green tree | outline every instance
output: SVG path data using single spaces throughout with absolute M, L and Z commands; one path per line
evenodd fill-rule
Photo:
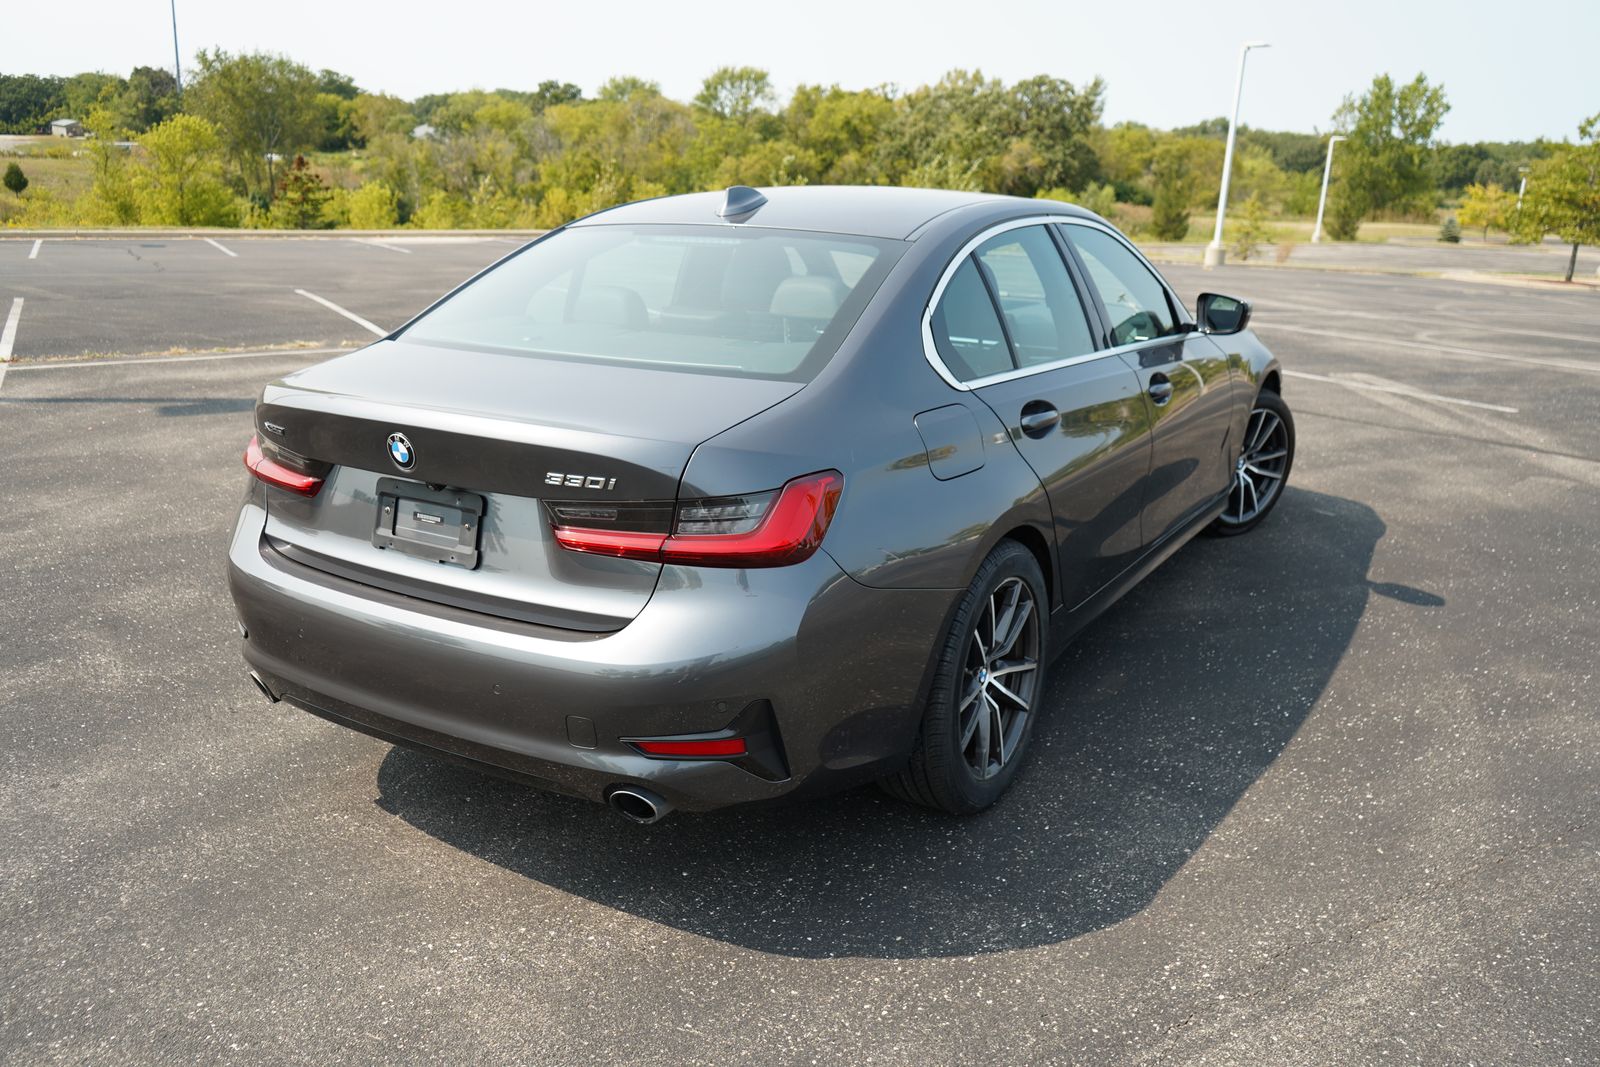
M 1442 242 L 1456 244 L 1460 243 L 1461 237 L 1461 227 L 1454 215 L 1446 218 L 1441 225 L 1438 240 Z
M 751 66 L 735 67 L 724 66 L 715 71 L 704 80 L 701 90 L 693 100 L 696 105 L 721 118 L 739 123 L 747 123 L 755 113 L 773 103 L 776 98 L 768 72 Z
M 614 102 L 626 101 L 636 96 L 661 96 L 661 89 L 658 82 L 630 75 L 619 75 L 611 78 L 600 87 L 598 97 L 599 101 Z
M 325 68 L 316 75 L 316 92 L 335 96 L 345 100 L 353 100 L 362 92 L 350 76 Z
M 0 133 L 31 134 L 38 127 L 57 117 L 62 117 L 66 109 L 65 94 L 65 80 L 59 77 L 26 74 L 16 75 L 0 74 Z
M 63 90 L 64 96 L 63 104 L 70 117 L 82 120 L 92 108 L 98 105 L 109 105 L 118 97 L 127 85 L 121 77 L 96 71 L 81 73 L 66 79 Z
M 205 119 L 181 113 L 149 129 L 139 140 L 147 161 L 136 181 L 142 223 L 153 225 L 184 226 L 225 226 L 238 221 L 233 199 L 222 180 L 221 142 L 215 129 Z
M 895 101 L 882 89 L 846 90 L 836 86 L 827 87 L 802 85 L 796 90 L 781 118 L 786 138 L 816 157 L 820 180 L 838 184 L 879 184 L 886 180 L 880 147 L 885 131 L 896 116 Z
M 1532 163 L 1522 211 L 1518 213 L 1515 225 L 1523 239 L 1537 240 L 1552 232 L 1572 246 L 1564 278 L 1571 282 L 1580 245 L 1600 245 L 1600 113 L 1585 120 L 1579 125 L 1580 143 L 1557 145 L 1549 157 Z
M 261 201 L 270 201 L 278 187 L 278 163 L 284 157 L 313 145 L 321 130 L 321 115 L 316 104 L 317 80 L 309 69 L 284 57 L 265 53 L 230 54 L 220 50 L 198 52 L 199 75 L 186 91 L 185 103 L 190 111 L 210 121 L 216 130 L 246 192 Z
M 6 167 L 2 181 L 5 188 L 19 196 L 24 192 L 28 185 L 29 181 L 18 163 L 12 160 Z
M 1196 191 L 1195 170 L 1192 163 L 1194 153 L 1184 141 L 1168 140 L 1156 149 L 1151 159 L 1151 177 L 1154 190 L 1151 232 L 1158 240 L 1181 241 L 1187 234 L 1190 226 L 1189 214 Z
M 177 84 L 173 74 L 165 69 L 139 66 L 131 72 L 115 104 L 119 123 L 134 133 L 140 133 L 165 120 L 178 110 L 178 97 Z
M 1449 106 L 1442 86 L 1430 85 L 1423 74 L 1398 87 L 1388 74 L 1376 76 L 1368 90 L 1358 98 L 1349 95 L 1334 115 L 1335 125 L 1347 136 L 1347 144 L 1339 150 L 1342 179 L 1335 196 L 1336 214 L 1346 225 L 1353 218 L 1355 227 L 1371 213 L 1386 211 L 1432 212 L 1435 194 L 1431 165 L 1435 134 Z
M 1460 225 L 1465 228 L 1481 228 L 1485 241 L 1491 228 L 1505 229 L 1515 206 L 1515 196 L 1494 182 L 1486 185 L 1474 183 L 1466 186 L 1458 214 Z
M 116 113 L 109 108 L 98 106 L 91 109 L 83 121 L 86 128 L 93 136 L 87 148 L 92 161 L 93 182 L 89 192 L 80 206 L 80 222 L 91 225 L 125 226 L 137 224 L 139 220 L 139 207 L 127 150 L 117 142 L 125 140 L 127 131 L 119 125 Z
M 1031 192 L 1041 185 L 1082 188 L 1098 174 L 1099 167 L 1090 133 L 1098 125 L 1103 108 L 1104 84 L 1098 77 L 1079 88 L 1062 79 L 1041 75 L 1016 83 L 1009 91 L 1011 136 L 1029 145 L 1040 161 Z
M 551 80 L 541 81 L 536 91 L 526 95 L 524 102 L 537 113 L 557 104 L 572 103 L 582 100 L 582 91 L 577 85 Z

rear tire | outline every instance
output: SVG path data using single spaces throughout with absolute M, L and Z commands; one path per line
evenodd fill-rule
M 940 654 L 920 729 L 907 768 L 880 783 L 887 792 L 901 799 L 954 814 L 972 814 L 987 808 L 1007 790 L 1023 763 L 1043 694 L 1048 643 L 1049 602 L 1039 564 L 1029 549 L 1014 541 L 1002 541 L 984 560 L 958 607 Z
M 1281 500 L 1293 464 L 1295 449 L 1295 424 L 1290 409 L 1278 394 L 1265 390 L 1259 393 L 1248 419 L 1234 478 L 1223 512 L 1206 530 L 1214 536 L 1232 536 L 1248 532 L 1258 526 Z

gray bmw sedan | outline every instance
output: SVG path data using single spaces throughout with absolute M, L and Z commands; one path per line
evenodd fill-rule
M 251 677 L 263 693 L 354 729 L 612 806 L 633 820 L 878 782 L 900 797 L 957 814 L 994 803 L 1023 767 L 1052 656 L 1090 621 L 1199 531 L 1236 535 L 1261 523 L 1281 497 L 1296 444 L 1276 361 L 1248 329 L 1249 304 L 1205 293 L 1191 316 L 1156 270 L 1104 219 L 1066 204 L 955 192 L 884 188 L 741 188 L 622 205 L 555 230 L 502 259 L 379 342 L 268 384 L 244 459 L 251 476 L 231 544 L 229 576 Z

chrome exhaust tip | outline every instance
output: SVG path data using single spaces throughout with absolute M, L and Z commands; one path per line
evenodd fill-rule
M 260 676 L 253 670 L 248 672 L 251 680 L 261 694 L 267 698 L 269 702 L 276 703 L 280 702 L 280 697 L 276 695 Z
M 609 806 L 627 820 L 642 825 L 655 824 L 673 811 L 672 804 L 645 788 L 632 786 L 617 786 L 610 790 L 606 798 Z

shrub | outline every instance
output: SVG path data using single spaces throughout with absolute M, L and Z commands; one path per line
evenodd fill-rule
M 348 195 L 349 226 L 359 229 L 387 229 L 398 224 L 398 196 L 387 184 L 374 181 L 365 183 Z
M 30 183 L 18 163 L 12 161 L 6 167 L 2 181 L 5 187 L 15 194 L 20 196 Z
M 1328 236 L 1337 241 L 1356 241 L 1365 212 L 1361 198 L 1341 184 L 1330 192 L 1325 219 L 1325 230 Z
M 1440 228 L 1438 240 L 1447 243 L 1459 243 L 1461 239 L 1461 230 L 1456 218 L 1452 216 L 1446 218 Z
M 1274 238 L 1274 233 L 1265 220 L 1265 207 L 1258 194 L 1253 194 L 1243 204 L 1231 251 L 1236 258 L 1242 261 L 1248 260 L 1256 254 L 1262 244 L 1270 243 Z

